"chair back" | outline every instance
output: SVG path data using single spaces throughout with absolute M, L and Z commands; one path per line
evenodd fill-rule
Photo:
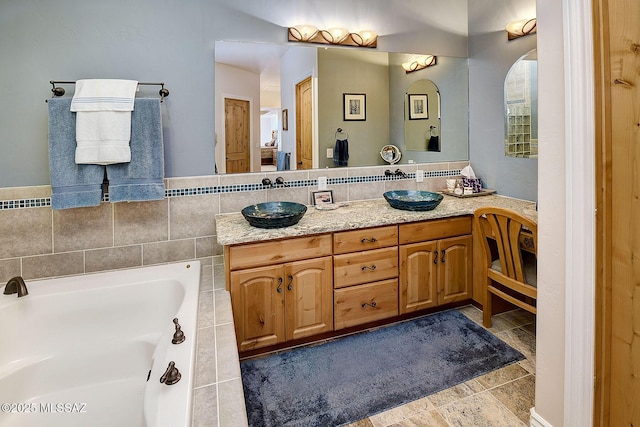
M 521 247 L 525 247 L 529 251 L 535 254 L 537 250 L 537 224 L 524 216 L 510 209 L 495 207 L 485 207 L 477 209 L 474 213 L 477 227 L 480 231 L 487 261 L 487 267 L 490 268 L 492 263 L 490 247 L 487 238 L 494 239 L 497 247 L 501 270 L 501 274 L 520 283 L 526 283 L 523 265 Z M 486 218 L 488 227 L 482 225 L 482 217 Z

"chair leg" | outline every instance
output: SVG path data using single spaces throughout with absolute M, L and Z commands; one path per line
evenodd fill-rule
M 486 328 L 491 328 L 492 324 L 492 302 L 493 294 L 486 289 L 485 295 L 485 299 L 483 307 L 483 326 Z

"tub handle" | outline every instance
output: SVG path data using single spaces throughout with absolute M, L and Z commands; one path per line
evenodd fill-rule
M 175 361 L 170 361 L 166 371 L 161 377 L 160 380 L 161 383 L 165 383 L 167 385 L 172 385 L 176 383 L 181 379 L 181 375 L 179 371 L 175 366 Z
M 178 322 L 178 318 L 173 318 L 173 322 L 175 325 L 175 331 L 172 339 L 172 343 L 175 344 L 179 344 L 185 341 L 185 336 L 181 329 L 181 327 Z

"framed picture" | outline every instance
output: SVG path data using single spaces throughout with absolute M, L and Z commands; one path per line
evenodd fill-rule
M 426 94 L 408 94 L 409 110 L 409 119 L 412 120 L 429 119 L 428 106 L 428 98 Z
M 366 94 L 361 94 L 343 93 L 343 101 L 344 121 L 366 121 Z
M 312 199 L 313 205 L 333 204 L 333 195 L 332 190 L 322 190 L 324 191 L 320 191 L 312 192 Z
M 282 130 L 287 131 L 288 129 L 288 109 L 283 109 L 282 112 Z

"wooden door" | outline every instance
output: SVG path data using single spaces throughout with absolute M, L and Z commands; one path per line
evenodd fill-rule
M 285 311 L 286 315 L 285 330 L 286 340 L 302 338 L 333 330 L 332 256 L 295 262 L 285 265 Z
M 312 85 L 311 76 L 296 85 L 296 159 L 297 169 L 311 169 L 313 166 L 313 135 L 312 126 L 313 108 Z
M 594 426 L 640 426 L 640 336 L 640 271 L 638 257 L 640 250 L 640 138 L 639 127 L 640 103 L 640 46 L 640 3 L 636 0 L 597 0 L 593 2 L 594 9 L 596 137 L 596 266 L 596 309 Z
M 237 342 L 239 351 L 251 350 L 283 342 L 285 338 L 284 329 L 284 280 L 281 265 L 277 265 L 230 272 L 232 303 Z
M 225 98 L 225 144 L 226 166 L 226 173 L 241 173 L 250 171 L 250 102 L 243 100 Z
M 439 305 L 452 302 L 470 299 L 472 295 L 472 235 L 463 236 L 439 240 L 438 245 L 440 259 L 438 265 L 438 296 L 437 301 Z
M 437 274 L 437 268 L 439 260 L 438 254 L 437 241 L 432 241 L 405 245 L 401 245 L 399 253 L 400 259 L 400 274 L 399 289 L 400 293 L 399 308 L 401 314 L 408 313 L 435 306 L 437 302 L 436 294 Z

